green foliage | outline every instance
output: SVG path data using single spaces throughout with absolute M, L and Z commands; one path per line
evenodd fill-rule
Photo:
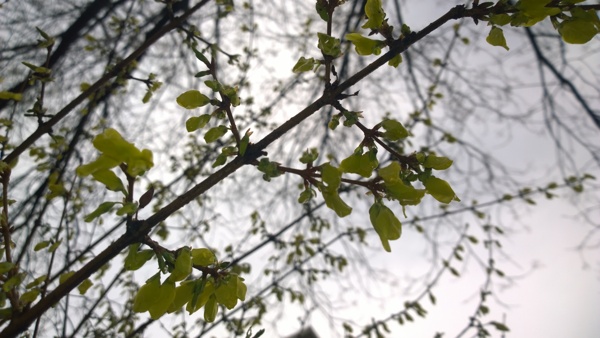
M 460 201 L 450 186 L 448 182 L 433 176 L 424 179 L 423 183 L 427 190 L 427 193 L 433 197 L 440 202 L 447 204 L 454 200 Z
M 371 176 L 373 171 L 378 165 L 379 163 L 376 156 L 376 152 L 374 150 L 370 150 L 366 152 L 361 154 L 356 152 L 347 158 L 342 161 L 340 165 L 340 169 L 342 172 L 359 174 L 360 175 L 367 178 Z
M 307 59 L 303 57 L 300 57 L 300 58 L 294 66 L 292 70 L 295 73 L 300 73 L 304 72 L 311 71 L 316 67 L 314 66 L 319 64 L 318 61 L 313 58 L 309 58 Z
M 490 45 L 495 46 L 499 46 L 504 48 L 509 51 L 509 46 L 508 48 L 503 32 L 504 31 L 500 28 L 495 26 L 492 26 L 492 27 L 486 39 L 486 40 Z
M 186 109 L 193 109 L 201 107 L 206 105 L 210 103 L 210 99 L 206 96 L 202 94 L 197 90 L 190 90 L 183 93 L 177 97 L 177 103 L 181 106 Z
M 361 27 L 367 29 L 378 30 L 382 26 L 384 19 L 386 15 L 382 7 L 382 0 L 367 0 L 365 6 L 365 13 L 368 19 L 368 21 Z
M 381 40 L 376 40 L 367 38 L 363 36 L 359 33 L 350 33 L 345 35 L 345 39 L 351 42 L 355 47 L 356 52 L 360 55 L 380 55 L 382 47 L 386 47 L 386 42 Z
M 257 166 L 258 170 L 264 173 L 263 178 L 264 180 L 268 182 L 273 178 L 277 177 L 283 174 L 284 173 L 279 170 L 279 163 L 275 162 L 271 162 L 268 158 L 261 158 Z
M 380 123 L 385 131 L 383 137 L 391 141 L 397 141 L 408 137 L 409 133 L 401 123 L 393 119 L 386 119 Z
M 378 199 L 371 207 L 369 210 L 369 214 L 370 220 L 379 237 L 384 248 L 387 252 L 391 252 L 391 249 L 389 245 L 389 240 L 396 240 L 400 238 L 402 231 L 402 226 L 400 222 L 391 210 Z
M 339 39 L 333 37 L 326 34 L 321 33 L 317 33 L 318 37 L 318 47 L 324 55 L 330 56 L 336 58 L 342 54 L 341 49 L 341 43 Z

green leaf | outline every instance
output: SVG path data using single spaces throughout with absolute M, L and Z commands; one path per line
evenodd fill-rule
M 369 151 L 369 152 L 359 155 L 355 153 L 342 161 L 339 168 L 342 172 L 358 174 L 366 178 L 370 177 L 373 171 L 378 165 L 378 161 L 373 151 Z
M 75 274 L 75 271 L 69 271 L 64 273 L 59 276 L 59 284 L 61 284 L 68 280 L 71 276 Z
M 214 254 L 210 249 L 204 248 L 200 248 L 196 249 L 192 249 L 191 252 L 193 265 L 204 266 L 208 266 L 214 264 L 216 260 L 216 258 Z
M 239 97 L 238 94 L 238 87 L 224 86 L 222 86 L 221 91 L 222 89 L 222 94 L 228 97 L 233 107 L 239 106 L 241 102 Z
M 225 164 L 227 160 L 228 156 L 226 154 L 222 153 L 220 154 L 219 154 L 212 165 L 212 168 L 216 168 L 217 167 Z
M 112 128 L 108 128 L 102 133 L 96 136 L 93 141 L 94 147 L 105 155 L 118 162 L 119 163 L 123 163 L 127 162 L 129 158 L 134 157 L 140 152 L 133 144 L 125 140 L 118 131 Z
M 313 70 L 315 65 L 319 63 L 313 58 L 309 58 L 307 59 L 303 57 L 300 57 L 300 58 L 297 62 L 292 69 L 293 73 L 300 73 L 309 71 Z
M 48 245 L 51 243 L 48 241 L 43 241 L 38 243 L 37 243 L 34 248 L 34 252 L 35 250 L 36 252 L 45 248 L 49 246 Z
M 92 173 L 93 178 L 97 181 L 105 185 L 109 190 L 114 191 L 119 191 L 126 195 L 128 194 L 120 178 L 111 170 L 104 169 L 102 170 L 98 170 Z
M 491 29 L 489 34 L 486 40 L 490 45 L 495 46 L 499 46 L 505 48 L 508 52 L 509 48 L 506 42 L 505 38 L 503 34 L 503 30 L 499 27 L 493 26 Z
M 89 279 L 85 279 L 78 287 L 78 291 L 79 291 L 81 295 L 84 295 L 91 286 L 93 286 L 93 282 L 88 278 Z
M 6 91 L 0 91 L 0 100 L 8 100 L 21 101 L 22 97 L 22 94 L 18 93 L 14 93 Z
M 398 54 L 392 58 L 388 63 L 388 65 L 393 67 L 396 68 L 397 68 L 402 61 L 403 61 L 402 56 L 401 54 Z
M 306 187 L 305 190 L 302 191 L 298 199 L 298 203 L 306 203 L 316 196 L 316 194 L 314 190 L 309 187 Z
M 205 133 L 204 138 L 207 143 L 211 143 L 217 140 L 221 137 L 227 133 L 228 129 L 225 125 L 221 125 L 220 126 L 214 127 L 208 130 L 206 134 Z
M 103 202 L 100 206 L 91 213 L 85 216 L 84 221 L 86 222 L 90 222 L 94 220 L 96 218 L 107 212 L 109 212 L 117 202 Z
M 201 279 L 194 282 L 193 293 L 192 299 L 187 303 L 186 310 L 191 314 L 195 312 L 199 309 L 206 304 L 210 296 L 214 295 L 214 288 L 213 283 L 209 280 L 203 280 Z
M 335 58 L 342 54 L 341 49 L 341 43 L 339 39 L 333 37 L 326 34 L 321 33 L 317 33 L 318 37 L 318 47 L 323 53 L 323 54 L 331 56 Z
M 522 15 L 527 19 L 525 20 L 521 19 L 523 22 L 522 26 L 528 27 L 533 25 L 538 22 L 544 20 L 548 16 L 556 15 L 562 12 L 560 9 L 555 7 L 545 7 L 553 0 L 522 0 L 517 3 L 517 7 Z
M 206 125 L 210 120 L 212 115 L 208 114 L 204 114 L 197 117 L 193 117 L 189 118 L 186 122 L 186 129 L 188 132 L 192 132 L 196 130 L 200 129 L 206 126 Z
M 223 305 L 230 310 L 234 308 L 237 303 L 238 299 L 237 294 L 237 290 L 238 284 L 236 275 L 230 275 L 229 280 L 224 281 L 216 288 L 215 293 L 216 299 L 218 303 Z
M 402 169 L 400 164 L 396 161 L 392 161 L 389 165 L 383 168 L 378 169 L 378 175 L 383 178 L 386 183 L 390 183 L 399 181 L 400 179 L 400 172 Z
M 154 256 L 154 252 L 151 250 L 146 250 L 138 251 L 141 244 L 138 243 L 130 245 L 128 254 L 124 261 L 124 268 L 129 271 L 133 271 L 137 270 L 143 266 L 148 260 Z
M 148 309 L 151 318 L 155 320 L 159 318 L 166 313 L 169 307 L 172 303 L 175 297 L 175 284 L 167 279 L 158 289 L 153 296 L 153 301 Z
M 152 168 L 154 164 L 153 161 L 153 153 L 147 149 L 143 149 L 140 153 L 140 151 L 135 152 L 128 160 L 126 163 L 127 165 L 127 173 L 131 176 L 135 177 L 143 174 L 147 171 Z
M 22 64 L 26 66 L 36 73 L 44 75 L 48 75 L 51 74 L 51 69 L 45 67 L 33 65 L 33 64 L 26 62 L 22 62 Z
M 382 47 L 386 46 L 385 41 L 379 40 L 370 39 L 365 37 L 358 33 L 350 33 L 345 35 L 345 39 L 353 43 L 355 47 L 356 52 L 360 55 L 380 55 Z
M 490 15 L 489 20 L 489 22 L 495 25 L 499 26 L 503 26 L 510 23 L 511 21 L 511 17 L 507 14 L 502 13 L 504 14 L 496 14 Z
M 382 121 L 381 125 L 385 131 L 383 137 L 391 141 L 396 141 L 408 137 L 409 133 L 401 123 L 395 120 L 391 119 L 387 119 Z
M 453 200 L 460 201 L 452 189 L 448 182 L 433 176 L 432 176 L 422 181 L 426 188 L 428 193 L 437 200 L 442 203 L 448 204 Z
M 365 29 L 369 29 L 378 30 L 382 25 L 386 14 L 383 9 L 381 0 L 367 0 L 365 7 L 365 13 L 368 19 L 368 21 L 361 27 Z
M 314 162 L 317 159 L 319 155 L 317 148 L 311 148 L 306 150 L 305 150 L 299 160 L 302 163 L 306 164 Z
M 337 168 L 329 164 L 330 163 L 326 163 L 321 166 L 321 177 L 323 182 L 327 184 L 328 188 L 332 189 L 336 189 L 340 186 L 341 182 L 342 172 Z
M 175 296 L 166 313 L 172 313 L 180 309 L 193 298 L 194 281 L 183 281 L 178 288 L 177 286 L 175 293 Z
M 322 20 L 327 22 L 329 20 L 329 16 L 327 8 L 327 2 L 326 2 L 323 0 L 317 0 L 316 3 L 315 7 L 317 12 Z
M 204 320 L 209 323 L 214 321 L 218 312 L 218 304 L 216 298 L 216 297 L 213 293 L 208 299 L 205 305 L 204 316 Z
M 337 188 L 332 188 L 321 185 L 320 189 L 326 204 L 329 208 L 336 212 L 337 215 L 342 218 L 349 215 L 352 211 L 352 208 L 345 203 L 340 197 L 337 191 Z
M 76 170 L 76 174 L 81 177 L 87 176 L 97 171 L 111 169 L 119 165 L 120 163 L 119 161 L 112 158 L 103 154 L 101 154 L 97 159 L 90 163 L 79 166 Z
M 391 210 L 380 201 L 378 200 L 370 207 L 369 212 L 370 220 L 381 241 L 384 248 L 387 252 L 392 252 L 388 241 L 399 239 L 402 231 L 402 226 L 400 222 Z
M 135 213 L 138 209 L 138 207 L 137 202 L 126 202 L 128 203 L 124 203 L 122 207 L 117 210 L 116 214 L 119 216 L 127 215 L 131 215 Z
M 214 92 L 218 92 L 221 87 L 221 85 L 218 81 L 214 80 L 207 80 L 203 82 L 205 83 L 204 84 Z
M 425 159 L 422 165 L 426 168 L 431 168 L 437 170 L 445 170 L 449 168 L 452 164 L 454 162 L 446 157 L 440 157 L 433 155 L 428 155 Z
M 210 65 L 210 63 L 209 61 L 204 54 L 199 51 L 193 46 L 192 45 L 192 50 L 194 51 L 196 58 L 202 62 L 206 65 Z
M 508 332 L 509 330 L 509 329 L 505 324 L 498 322 L 492 321 L 490 324 L 494 326 L 497 330 L 504 332 Z
M 40 290 L 36 288 L 36 289 L 31 290 L 26 292 L 21 295 L 20 300 L 22 303 L 27 304 L 31 303 L 36 300 L 40 293 Z
M 425 193 L 425 189 L 417 189 L 410 185 L 406 184 L 400 180 L 392 182 L 385 182 L 384 185 L 386 189 L 387 197 L 392 198 L 398 201 L 402 206 L 409 205 L 418 205 L 421 201 Z
M 243 281 L 244 279 L 236 275 L 237 287 L 237 298 L 241 300 L 242 301 L 244 301 L 246 297 L 247 287 Z
M 267 158 L 261 158 L 257 167 L 258 170 L 264 173 L 263 178 L 266 182 L 271 180 L 271 178 L 277 177 L 283 174 L 284 173 L 279 170 L 279 164 L 276 162 L 272 162 Z
M 595 11 L 590 9 L 586 11 L 580 8 L 571 9 L 572 18 L 568 18 L 561 22 L 558 27 L 558 31 L 564 41 L 571 44 L 585 44 L 595 37 L 600 31 L 600 21 Z
M 206 96 L 202 94 L 197 90 L 190 90 L 183 93 L 177 97 L 176 102 L 181 106 L 186 109 L 194 109 L 205 105 L 210 103 L 210 99 Z
M 9 271 L 14 267 L 14 263 L 10 262 L 1 262 L 0 265 L 0 274 L 4 274 Z
M 244 155 L 247 149 L 249 142 L 249 138 L 252 134 L 253 132 L 249 129 L 248 129 L 240 141 L 239 149 L 239 153 L 242 157 Z
M 180 281 L 186 278 L 191 274 L 192 270 L 192 262 L 191 249 L 188 247 L 183 247 L 178 253 L 174 268 L 169 277 L 168 280 L 175 282 Z

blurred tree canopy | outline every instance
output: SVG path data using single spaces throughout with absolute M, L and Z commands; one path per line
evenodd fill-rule
M 509 331 L 510 323 L 489 313 L 496 304 L 495 285 L 512 282 L 501 266 L 503 236 L 520 226 L 506 222 L 506 215 L 526 212 L 537 199 L 579 193 L 582 219 L 590 224 L 590 233 L 579 246 L 583 254 L 598 241 L 597 198 L 589 190 L 600 163 L 600 88 L 597 4 L 576 0 L 466 1 L 332 0 L 298 1 L 121 0 L 5 1 L 0 4 L 0 170 L 2 181 L 0 327 L 2 337 L 155 336 L 194 337 L 221 335 L 249 337 L 276 336 L 286 322 L 306 326 L 314 316 L 326 317 L 338 336 L 394 337 L 406 321 L 424 320 L 440 296 L 436 291 L 444 276 L 482 275 L 472 313 L 463 314 L 464 330 L 447 334 L 489 336 Z M 536 135 L 554 146 L 554 156 L 499 154 L 500 145 L 523 133 Z M 365 319 L 356 306 L 395 286 L 403 277 L 404 293 L 387 302 L 389 314 Z M 421 268 L 397 272 L 407 261 Z

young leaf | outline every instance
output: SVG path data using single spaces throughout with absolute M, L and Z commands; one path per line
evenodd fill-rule
M 93 178 L 97 181 L 105 185 L 109 190 L 114 191 L 119 191 L 126 195 L 128 194 L 120 178 L 111 170 L 103 169 L 104 170 L 99 170 L 92 173 Z
M 191 249 L 188 247 L 183 247 L 179 252 L 177 258 L 175 262 L 175 266 L 168 279 L 173 282 L 181 281 L 190 275 L 192 271 L 192 262 Z
M 206 96 L 202 94 L 197 90 L 190 90 L 183 93 L 177 97 L 176 102 L 181 106 L 186 109 L 194 109 L 205 105 L 210 103 L 210 99 Z
M 358 174 L 366 178 L 370 177 L 374 169 L 378 166 L 378 162 L 376 158 L 373 153 L 370 151 L 361 155 L 353 154 L 347 158 L 342 161 L 339 168 L 342 172 L 353 173 Z
M 400 238 L 402 230 L 402 227 L 400 222 L 390 209 L 384 205 L 381 201 L 376 201 L 369 210 L 370 220 L 379 237 L 384 248 L 388 252 L 392 252 L 389 244 L 389 240 L 395 240 Z
M 339 169 L 333 166 L 328 163 L 326 163 L 321 166 L 321 177 L 324 183 L 327 183 L 328 188 L 332 189 L 336 189 L 340 186 L 342 173 Z
M 175 296 L 166 313 L 172 313 L 180 309 L 187 303 L 192 299 L 193 295 L 194 281 L 185 281 L 181 283 L 179 287 L 176 288 L 175 292 Z
M 460 201 L 450 186 L 448 182 L 433 176 L 431 176 L 423 181 L 424 186 L 426 187 L 428 193 L 437 200 L 442 203 L 448 204 L 453 200 Z
M 505 38 L 503 34 L 503 30 L 499 27 L 493 26 L 491 29 L 489 34 L 486 40 L 490 45 L 495 46 L 499 46 L 505 48 L 508 52 L 509 48 L 506 42 Z
M 324 0 L 317 0 L 316 3 L 315 7 L 317 12 L 322 20 L 327 22 L 329 19 L 329 15 L 327 9 L 327 2 Z
M 233 309 L 237 303 L 238 299 L 237 294 L 237 287 L 238 285 L 237 280 L 237 276 L 231 275 L 228 280 L 223 282 L 216 288 L 215 293 L 216 299 L 218 303 L 223 305 L 229 309 Z
M 20 101 L 22 98 L 22 94 L 18 93 L 14 93 L 6 91 L 0 91 L 0 100 L 9 100 Z
M 76 175 L 83 177 L 87 176 L 97 171 L 102 170 L 112 169 L 120 164 L 120 162 L 103 154 L 101 154 L 97 159 L 90 163 L 79 166 L 76 170 Z
M 211 115 L 209 114 L 204 114 L 197 117 L 193 117 L 189 118 L 186 122 L 186 129 L 188 132 L 192 132 L 199 129 L 203 128 L 210 121 Z
M 336 212 L 337 215 L 342 218 L 349 215 L 352 211 L 352 208 L 345 203 L 340 197 L 337 191 L 337 188 L 332 188 L 321 185 L 320 189 L 326 204 L 329 208 Z
M 326 34 L 321 33 L 317 33 L 318 37 L 318 48 L 326 55 L 334 57 L 337 57 L 341 55 L 341 43 L 339 39 L 333 37 Z
M 382 0 L 367 0 L 365 7 L 365 13 L 368 19 L 368 21 L 361 28 L 377 30 L 382 26 L 386 14 L 385 13 L 382 7 Z
M 345 35 L 345 39 L 351 42 L 355 47 L 356 52 L 360 55 L 366 56 L 367 55 L 380 55 L 382 47 L 386 45 L 385 41 L 379 40 L 375 40 L 364 37 L 358 33 L 350 33 Z
M 313 58 L 309 58 L 307 59 L 303 57 L 301 57 L 297 62 L 292 69 L 293 73 L 300 73 L 309 71 L 313 70 L 314 66 L 319 63 Z
M 247 149 L 249 142 L 249 138 L 252 134 L 253 132 L 249 129 L 248 129 L 240 141 L 239 149 L 239 153 L 242 157 L 244 155 Z
M 395 56 L 388 62 L 388 65 L 393 67 L 396 68 L 397 68 L 402 61 L 403 61 L 402 56 L 403 55 L 399 54 Z
M 20 298 L 20 301 L 25 304 L 28 304 L 33 302 L 39 296 L 40 290 L 37 288 L 36 288 L 22 294 Z
M 172 303 L 175 297 L 175 284 L 167 279 L 158 289 L 153 296 L 153 301 L 148 309 L 151 318 L 155 320 L 160 318 L 164 314 L 166 313 L 169 307 Z
M 133 144 L 125 140 L 118 131 L 112 128 L 108 128 L 102 133 L 96 136 L 93 141 L 94 147 L 102 153 L 119 163 L 123 163 L 127 162 L 129 158 L 134 157 L 140 152 Z
M 127 215 L 131 215 L 135 213 L 138 209 L 137 202 L 126 202 L 128 203 L 124 203 L 122 207 L 117 210 L 116 214 L 119 216 Z
M 91 213 L 85 216 L 84 221 L 86 222 L 90 222 L 94 220 L 96 218 L 107 212 L 109 212 L 117 202 L 103 202 L 98 208 Z
M 204 266 L 208 266 L 214 264 L 216 260 L 216 258 L 214 254 L 210 249 L 204 248 L 201 248 L 197 249 L 192 249 L 191 252 L 193 265 Z
M 433 155 L 428 155 L 425 159 L 422 165 L 426 168 L 431 168 L 437 170 L 445 170 L 449 168 L 452 164 L 454 162 L 446 157 L 440 157 Z
M 221 125 L 220 126 L 214 127 L 208 130 L 204 137 L 204 138 L 207 143 L 211 143 L 219 139 L 219 138 L 227 133 L 228 129 L 225 125 Z
M 214 321 L 216 317 L 218 310 L 218 305 L 215 294 L 212 294 L 208 299 L 205 305 L 204 316 L 204 320 L 209 323 Z
M 564 41 L 571 44 L 584 44 L 590 41 L 599 32 L 600 24 L 593 22 L 594 17 L 590 18 L 575 17 L 566 19 L 559 24 L 558 31 Z M 591 14 L 595 17 L 595 12 Z M 597 17 L 594 18 L 598 21 Z M 589 11 L 593 12 L 595 11 L 591 10 Z
M 84 295 L 91 286 L 93 286 L 93 282 L 88 278 L 89 279 L 85 279 L 78 287 L 78 291 L 79 291 L 81 295 Z
M 385 131 L 383 137 L 391 141 L 396 141 L 408 137 L 409 133 L 401 123 L 395 120 L 391 119 L 385 119 L 381 124 L 381 125 Z

